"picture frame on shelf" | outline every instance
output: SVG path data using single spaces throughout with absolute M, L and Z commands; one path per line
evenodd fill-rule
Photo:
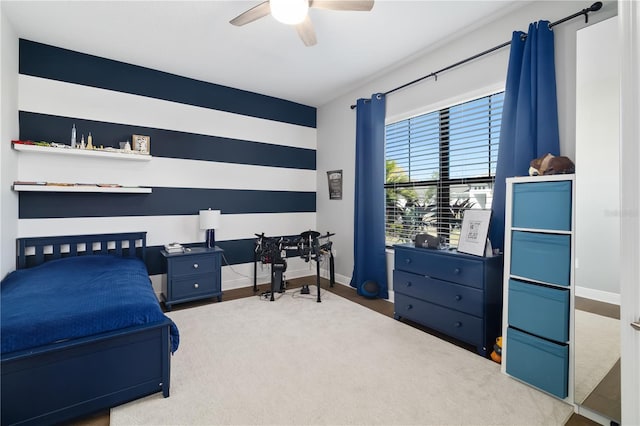
M 135 135 L 135 133 L 132 137 L 132 145 L 131 149 L 142 154 L 150 154 L 150 137 L 142 135 Z
M 478 256 L 485 256 L 486 252 L 488 232 L 492 210 L 490 209 L 469 209 L 464 212 L 457 251 Z

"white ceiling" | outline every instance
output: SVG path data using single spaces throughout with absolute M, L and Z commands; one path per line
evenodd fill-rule
M 242 27 L 230 25 L 228 21 L 261 1 L 16 1 L 2 0 L 2 10 L 19 37 L 206 81 L 282 98 L 317 107 L 351 90 L 368 80 L 439 43 L 468 31 L 486 19 L 490 20 L 525 3 L 521 1 L 423 1 L 377 0 L 371 12 L 352 12 L 311 9 L 310 15 L 315 27 L 318 43 L 312 47 L 305 47 L 293 28 L 279 23 L 269 16 Z

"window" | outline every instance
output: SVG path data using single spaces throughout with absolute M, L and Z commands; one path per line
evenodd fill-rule
M 439 238 L 441 242 L 456 248 L 464 210 L 471 208 L 491 208 L 492 196 L 498 150 L 504 92 L 492 95 L 386 125 L 385 143 L 386 177 L 385 185 L 386 197 L 386 245 L 413 241 L 417 233 L 428 233 Z

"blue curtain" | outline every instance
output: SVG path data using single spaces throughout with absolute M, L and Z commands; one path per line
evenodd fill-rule
M 497 166 L 492 206 L 493 213 L 491 222 L 490 239 L 493 247 L 502 250 L 504 246 L 505 204 L 505 178 L 516 176 L 527 176 L 530 161 L 547 153 L 559 156 L 559 139 L 554 55 L 554 37 L 547 20 L 530 24 L 527 34 L 517 31 L 513 33 L 506 83 Z
M 371 297 L 375 296 L 387 299 L 388 295 L 385 243 L 385 170 L 384 146 L 386 101 L 384 94 L 375 94 L 369 99 L 358 99 L 357 104 L 355 183 L 354 227 L 354 268 L 350 285 L 356 288 L 359 294 Z M 378 291 L 376 295 L 367 294 L 367 285 L 363 291 L 363 285 L 368 281 L 373 281 Z

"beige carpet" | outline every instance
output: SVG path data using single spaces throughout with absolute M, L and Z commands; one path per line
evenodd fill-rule
M 619 320 L 578 310 L 575 310 L 575 336 L 576 340 L 575 355 L 575 402 L 581 404 L 610 370 L 620 357 L 620 329 Z
M 298 293 L 286 293 L 273 303 L 256 297 L 213 304 L 169 313 L 181 331 L 181 346 L 172 359 L 171 397 L 164 399 L 157 394 L 111 410 L 111 425 L 215 424 L 260 425 L 266 424 L 309 425 L 401 425 L 422 424 L 562 425 L 573 412 L 573 407 L 533 389 L 500 373 L 500 366 L 496 363 L 328 292 L 323 292 L 323 303 L 315 303 L 315 296 L 302 296 Z

